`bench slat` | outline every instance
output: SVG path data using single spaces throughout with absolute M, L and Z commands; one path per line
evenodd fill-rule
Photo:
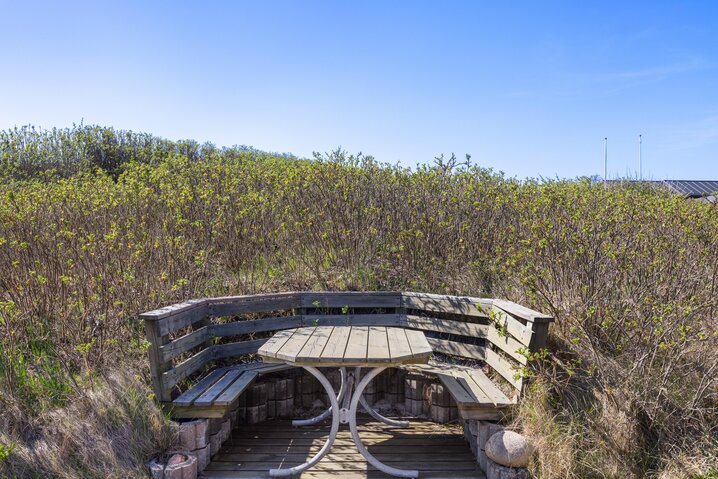
M 200 369 L 212 359 L 213 351 L 212 347 L 201 351 L 177 365 L 173 368 L 163 373 L 161 379 L 163 387 L 167 389 L 171 389 L 175 386 L 182 380 Z
M 498 386 L 485 375 L 483 371 L 479 370 L 475 370 L 471 371 L 465 371 L 461 373 L 478 385 L 482 390 L 490 399 L 495 405 L 500 406 L 513 404 L 514 402 L 507 397 L 498 387 Z
M 454 377 L 461 386 L 473 399 L 472 404 L 478 406 L 495 405 L 492 399 L 470 378 L 458 372 Z
M 476 345 L 462 343 L 448 340 L 433 338 L 427 338 L 427 340 L 432 347 L 434 351 L 445 354 L 464 357 L 474 359 L 485 360 L 485 347 Z
M 194 401 L 193 405 L 198 406 L 208 406 L 212 405 L 215 399 L 236 379 L 243 373 L 238 370 L 229 370 L 222 378 L 210 387 Z
M 451 375 L 441 374 L 437 374 L 437 376 L 448 389 L 458 405 L 469 405 L 476 404 L 476 398 L 471 395 L 466 391 L 455 377 Z
M 490 325 L 482 323 L 473 323 L 462 321 L 443 319 L 426 316 L 407 315 L 406 320 L 401 323 L 412 328 L 423 330 L 433 331 L 458 335 L 462 336 L 479 337 L 487 337 Z
M 186 391 L 174 400 L 173 404 L 177 406 L 190 406 L 194 400 L 223 376 L 227 369 L 228 368 L 220 368 L 214 370 L 208 375 L 198 382 L 191 388 Z
M 486 348 L 486 362 L 499 374 L 508 382 L 514 386 L 519 391 L 521 391 L 523 383 L 523 379 L 521 377 L 515 378 L 519 372 L 519 368 L 504 358 L 491 348 Z
M 500 326 L 506 328 L 507 332 L 510 334 L 525 346 L 529 346 L 533 332 L 531 328 L 523 324 L 499 308 L 493 306 L 492 310 L 492 314 Z
M 214 400 L 214 405 L 219 406 L 229 406 L 254 380 L 258 376 L 259 372 L 255 370 L 250 370 L 243 373 L 221 394 Z

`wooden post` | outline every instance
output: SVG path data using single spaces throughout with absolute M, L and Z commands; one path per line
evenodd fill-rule
M 160 353 L 160 347 L 168 343 L 168 335 L 160 336 L 157 321 L 153 319 L 144 318 L 146 339 L 151 343 L 148 351 L 150 363 L 151 376 L 154 393 L 160 402 L 167 402 L 171 401 L 171 391 L 164 388 L 162 381 L 162 374 L 170 368 L 171 362 L 161 362 Z
M 531 324 L 531 328 L 533 332 L 529 348 L 530 352 L 536 352 L 541 349 L 546 347 L 547 343 L 549 328 L 549 322 L 535 322 Z

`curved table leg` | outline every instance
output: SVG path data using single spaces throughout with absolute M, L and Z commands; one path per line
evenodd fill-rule
M 371 455 L 362 442 L 358 434 L 356 416 L 358 404 L 365 388 L 374 377 L 383 371 L 387 367 L 377 367 L 368 372 L 360 381 L 352 397 L 349 413 L 349 424 L 352 436 L 358 450 L 367 460 L 370 464 L 381 471 L 394 476 L 408 478 L 417 478 L 420 471 L 399 469 L 384 464 Z
M 309 419 L 297 420 L 292 420 L 292 426 L 304 426 L 313 425 L 323 421 L 332 413 L 332 406 L 331 406 L 319 415 L 315 417 Z M 337 396 L 337 403 L 341 404 L 342 401 L 346 392 L 346 368 L 341 366 L 340 371 L 340 387 L 339 392 Z M 333 387 L 332 392 L 333 394 Z
M 332 423 L 329 437 L 324 445 L 318 453 L 304 464 L 290 468 L 284 469 L 271 469 L 268 474 L 272 477 L 280 477 L 296 475 L 300 474 L 304 471 L 313 466 L 325 456 L 332 446 L 337 434 L 339 427 L 339 408 L 337 398 L 331 384 L 321 372 L 317 368 L 310 366 L 303 366 L 303 368 L 317 378 L 328 394 L 331 405 Z
M 386 424 L 391 426 L 405 428 L 410 427 L 409 421 L 404 421 L 387 418 L 380 414 L 370 406 L 366 400 L 362 395 L 359 400 L 362 407 L 366 411 L 375 419 Z M 360 377 L 360 368 L 356 368 L 355 376 L 358 378 Z

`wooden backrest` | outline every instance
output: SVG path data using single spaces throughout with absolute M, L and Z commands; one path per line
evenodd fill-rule
M 484 361 L 520 393 L 523 387 L 521 369 L 527 362 L 527 354 L 545 347 L 549 324 L 553 318 L 505 300 L 403 292 L 290 292 L 283 293 L 211 298 L 193 300 L 141 314 L 150 345 L 149 352 L 153 386 L 159 401 L 170 402 L 172 391 L 178 383 L 210 363 L 221 359 L 255 353 L 274 331 L 312 325 L 370 325 L 407 327 L 424 331 L 435 352 L 443 354 Z M 216 344 L 216 338 L 229 338 L 240 335 L 239 341 Z M 272 315 L 259 319 L 246 319 L 259 313 Z M 216 322 L 211 318 L 231 318 L 229 322 Z M 255 334 L 263 337 L 257 339 L 246 336 Z

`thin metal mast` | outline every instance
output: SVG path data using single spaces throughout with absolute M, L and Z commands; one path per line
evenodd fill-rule
M 638 136 L 638 151 L 639 171 L 639 179 L 642 180 L 642 136 L 640 133 Z
M 604 176 L 603 174 L 604 180 L 604 188 L 607 188 L 607 137 L 605 137 L 604 140 Z

